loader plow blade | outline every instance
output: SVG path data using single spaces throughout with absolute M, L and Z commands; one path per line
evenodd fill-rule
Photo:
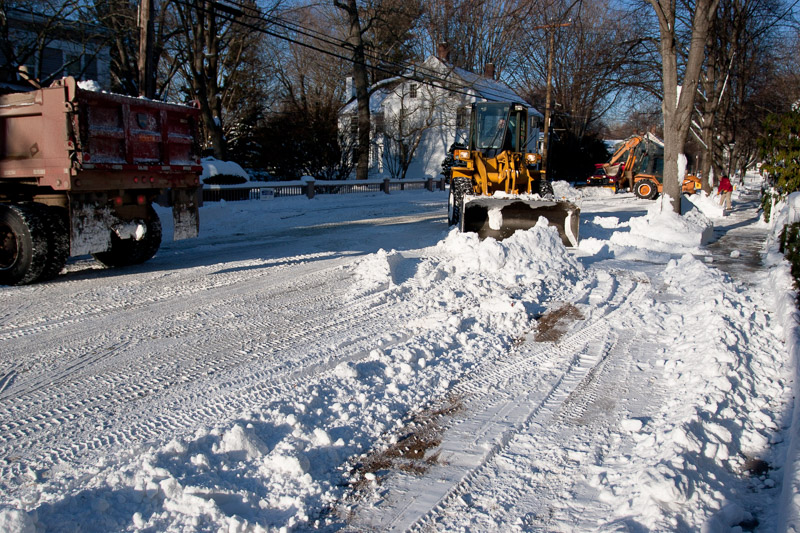
M 476 232 L 481 239 L 490 237 L 501 240 L 510 236 L 517 230 L 526 230 L 535 226 L 540 217 L 545 217 L 551 226 L 556 226 L 565 246 L 577 248 L 578 240 L 580 210 L 575 204 L 565 201 L 543 200 L 530 200 L 519 198 L 510 199 L 489 197 L 465 197 L 461 219 L 461 230 L 467 232 Z

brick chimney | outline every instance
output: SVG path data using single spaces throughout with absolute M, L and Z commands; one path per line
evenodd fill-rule
M 449 63 L 449 55 L 450 51 L 449 44 L 444 42 L 438 44 L 437 52 L 437 56 L 441 61 L 445 63 Z
M 495 75 L 495 67 L 494 63 L 486 63 L 485 67 L 484 68 L 484 77 L 490 79 L 494 79 Z

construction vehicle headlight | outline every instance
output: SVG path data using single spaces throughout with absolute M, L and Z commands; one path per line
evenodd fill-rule
M 533 153 L 530 153 L 526 154 L 526 163 L 529 165 L 534 165 L 538 164 L 541 160 L 541 156 L 539 154 Z
M 463 160 L 465 161 L 470 159 L 470 152 L 467 150 L 455 150 L 454 155 L 456 159 Z

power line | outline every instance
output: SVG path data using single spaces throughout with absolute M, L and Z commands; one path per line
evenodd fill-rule
M 503 94 L 489 87 L 482 89 L 478 95 L 474 85 L 461 84 L 442 76 L 440 72 L 424 67 L 388 61 L 374 55 L 367 53 L 370 58 L 385 62 L 407 70 L 420 71 L 427 79 L 395 72 L 379 65 L 371 65 L 367 63 L 360 63 L 363 67 L 388 74 L 394 77 L 416 82 L 436 88 L 471 97 L 482 96 L 494 97 L 496 102 L 508 100 Z M 275 32 L 255 24 L 246 22 L 237 17 L 229 15 L 218 14 L 224 20 L 274 37 L 351 63 L 355 62 L 352 58 Z M 324 42 L 340 49 L 350 49 L 339 41 L 327 36 L 323 39 L 287 26 L 294 24 L 276 17 L 272 17 L 258 13 L 249 17 L 281 27 Z M 207 8 L 185 0 L 173 0 L 178 4 L 207 13 L 217 13 L 213 8 Z M 256 11 L 253 7 L 229 2 L 234 6 L 243 10 Z M 323 35 L 319 32 L 313 32 Z

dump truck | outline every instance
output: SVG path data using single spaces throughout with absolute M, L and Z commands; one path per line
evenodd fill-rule
M 529 123 L 528 105 L 517 102 L 479 102 L 471 105 L 470 128 L 466 148 L 455 148 L 448 204 L 448 223 L 466 232 L 476 232 L 482 238 L 491 237 L 499 240 L 508 237 L 518 230 L 526 230 L 536 225 L 540 217 L 545 217 L 549 224 L 556 227 L 565 245 L 575 247 L 578 243 L 580 209 L 574 203 L 554 198 L 552 184 L 546 180 L 538 168 L 542 156 L 528 149 L 534 130 Z
M 596 165 L 597 169 L 593 175 L 588 178 L 587 185 L 608 187 L 618 191 L 622 188 L 631 187 L 634 194 L 638 197 L 644 199 L 655 199 L 663 190 L 663 142 L 654 135 L 649 133 L 643 136 L 635 135 L 620 143 L 608 162 Z M 693 194 L 702 187 L 700 181 L 696 176 L 687 174 L 684 178 L 681 191 L 685 194 Z
M 0 258 L 0 284 L 15 285 L 47 280 L 59 274 L 69 257 L 91 254 L 104 265 L 115 267 L 142 263 L 152 258 L 160 247 L 162 237 L 161 224 L 153 205 L 156 201 L 172 208 L 175 240 L 196 237 L 199 229 L 198 194 L 202 169 L 198 139 L 199 108 L 82 89 L 71 76 L 55 82 L 52 86 L 28 92 L 0 96 Z

